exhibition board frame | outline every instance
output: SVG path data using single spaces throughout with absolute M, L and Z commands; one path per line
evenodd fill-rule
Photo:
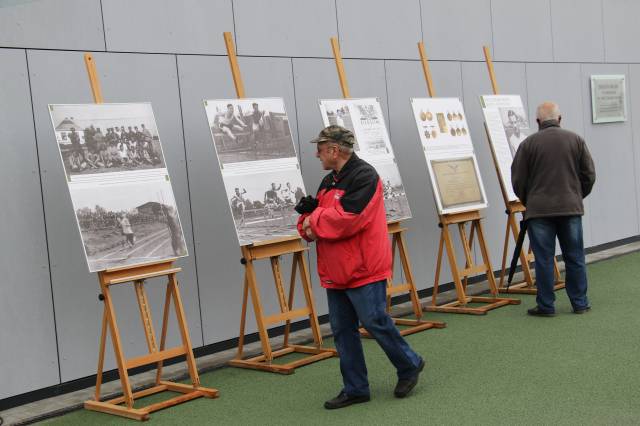
M 403 326 L 399 331 L 403 336 L 434 328 L 446 328 L 446 322 L 423 320 L 423 309 L 417 291 L 405 238 L 405 232 L 409 229 L 402 227 L 402 221 L 396 220 L 387 222 L 388 232 L 392 240 L 392 276 L 387 279 L 387 312 L 390 312 L 392 296 L 408 292 L 410 298 L 415 319 L 391 317 L 395 324 Z M 340 86 L 344 99 L 350 99 L 350 93 L 338 40 L 335 36 L 330 39 Z M 405 282 L 399 283 L 394 282 L 394 276 L 396 257 L 400 259 L 402 271 L 404 275 Z M 367 338 L 372 336 L 362 327 L 360 333 Z
M 431 304 L 423 309 L 432 312 L 457 313 L 461 314 L 484 315 L 489 311 L 503 306 L 520 304 L 520 300 L 516 299 L 498 297 L 498 291 L 493 273 L 482 225 L 482 217 L 479 210 L 471 210 L 452 213 L 438 213 L 441 231 Z M 447 257 L 452 275 L 457 298 L 453 301 L 438 305 L 439 283 L 443 258 L 444 250 L 446 250 Z M 488 281 L 491 297 L 467 296 L 468 277 L 485 273 Z M 418 48 L 429 97 L 435 97 L 435 90 L 433 84 L 429 65 L 423 42 L 418 42 Z M 455 249 L 450 229 L 451 225 L 457 225 L 465 259 L 465 268 L 460 267 L 456 258 Z M 475 234 L 482 257 L 482 263 L 475 264 L 472 253 Z M 467 237 L 466 224 L 470 224 L 469 236 Z M 470 155 L 474 156 L 472 151 Z
M 201 386 L 188 329 L 188 325 L 180 293 L 176 275 L 182 269 L 173 265 L 177 258 L 160 261 L 104 270 L 97 273 L 101 291 L 99 298 L 104 304 L 101 331 L 99 355 L 94 399 L 85 401 L 84 405 L 85 409 L 119 416 L 141 421 L 148 420 L 151 413 L 201 397 L 216 398 L 220 395 L 218 390 Z M 149 354 L 125 359 L 121 336 L 117 323 L 115 308 L 110 289 L 112 285 L 133 284 Z M 152 319 L 150 306 L 144 286 L 147 279 L 165 277 L 167 281 L 160 345 L 158 346 Z M 107 329 L 110 333 L 123 393 L 122 396 L 102 401 L 101 390 L 106 349 Z M 191 384 L 185 384 L 162 380 L 163 362 L 184 355 Z M 154 386 L 133 393 L 129 378 L 128 369 L 154 364 L 157 369 Z M 95 103 L 103 103 L 102 91 L 98 78 L 94 59 L 91 54 L 85 53 L 84 58 Z M 166 350 L 166 343 L 170 310 L 172 300 L 182 344 Z M 134 400 L 167 391 L 181 394 L 170 399 L 134 409 Z
M 498 160 L 490 135 L 489 129 L 485 121 L 484 125 L 486 136 L 488 141 L 505 206 L 505 211 L 507 219 L 503 249 L 500 278 L 498 289 L 501 293 L 510 294 L 524 294 L 537 295 L 537 290 L 530 264 L 536 260 L 530 247 L 526 252 L 523 246 L 518 256 L 519 257 L 524 278 L 522 280 L 512 284 L 505 282 L 507 263 L 509 253 L 510 235 L 516 243 L 521 229 L 518 224 L 518 215 L 521 214 L 524 220 L 526 208 L 520 200 L 510 201 L 508 195 L 500 170 Z M 490 51 L 488 46 L 483 46 L 483 51 L 492 88 L 493 94 L 498 96 L 499 90 Z M 554 275 L 555 279 L 554 288 L 554 292 L 564 288 L 565 284 L 561 277 L 557 261 L 554 257 Z
M 290 236 L 240 246 L 242 255 L 241 262 L 244 267 L 244 279 L 242 307 L 238 347 L 236 355 L 229 363 L 230 366 L 284 374 L 293 374 L 296 368 L 338 355 L 337 350 L 330 348 L 323 348 L 323 342 L 308 269 L 305 258 L 307 250 L 299 236 Z M 258 279 L 255 271 L 254 262 L 269 259 L 281 313 L 266 316 L 260 295 Z M 260 355 L 245 358 L 244 350 L 249 298 L 250 296 L 258 329 L 262 351 Z M 238 63 L 232 33 L 223 32 L 224 39 L 237 98 L 245 98 L 244 86 Z M 293 345 L 289 340 L 292 320 L 305 317 L 309 320 L 313 338 L 313 346 Z M 283 347 L 274 351 L 269 338 L 267 326 L 285 322 Z M 281 271 L 280 256 L 291 255 L 293 259 L 288 298 L 285 294 L 284 284 Z M 306 305 L 301 308 L 294 309 L 294 291 L 299 273 Z M 272 361 L 292 353 L 304 354 L 302 358 L 287 363 L 277 364 Z

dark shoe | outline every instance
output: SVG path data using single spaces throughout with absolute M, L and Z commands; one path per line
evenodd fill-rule
M 537 305 L 535 308 L 532 308 L 527 311 L 528 315 L 534 316 L 547 317 L 551 317 L 555 316 L 555 312 L 550 312 L 541 310 Z
M 370 395 L 352 396 L 348 395 L 342 391 L 341 391 L 339 395 L 333 399 L 329 400 L 324 403 L 324 409 L 337 409 L 349 406 L 353 404 L 362 403 L 370 401 Z
M 583 314 L 588 312 L 591 310 L 591 306 L 587 306 L 587 307 L 576 309 L 575 309 L 572 311 L 576 314 Z
M 407 396 L 410 392 L 416 385 L 418 383 L 419 375 L 423 371 L 425 364 L 425 360 L 421 359 L 420 363 L 415 372 L 414 375 L 407 379 L 400 379 L 395 387 L 394 392 L 395 397 L 399 398 L 403 398 Z

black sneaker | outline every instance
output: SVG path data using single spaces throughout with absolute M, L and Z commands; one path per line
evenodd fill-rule
M 575 309 L 572 311 L 576 314 L 583 314 L 588 312 L 591 310 L 591 306 L 587 306 L 587 307 L 576 309 Z
M 362 403 L 370 401 L 370 395 L 351 396 L 341 391 L 339 395 L 333 399 L 329 400 L 324 403 L 324 409 L 336 409 L 343 408 L 349 406 L 353 404 Z
M 549 317 L 553 317 L 555 316 L 555 312 L 550 312 L 541 310 L 537 305 L 535 308 L 530 308 L 532 309 L 527 310 L 527 314 L 532 316 Z
M 402 398 L 406 397 L 415 386 L 418 382 L 419 376 L 425 365 L 425 360 L 421 359 L 420 363 L 415 372 L 414 375 L 407 379 L 400 379 L 397 384 L 394 390 L 394 395 L 398 398 Z

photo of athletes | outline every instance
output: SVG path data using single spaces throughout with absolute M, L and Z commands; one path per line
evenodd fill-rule
M 205 100 L 205 107 L 214 144 L 221 164 L 296 157 L 296 153 L 287 116 L 283 99 L 279 98 L 270 98 L 250 99 Z
M 514 156 L 519 146 L 530 133 L 530 129 L 526 114 L 523 108 L 507 107 L 509 108 L 499 108 L 501 118 L 506 136 L 512 156 Z
M 70 191 L 90 271 L 94 272 L 110 268 L 132 265 L 187 255 L 187 249 L 176 205 L 170 183 L 166 180 L 144 182 L 136 184 L 98 185 L 75 185 Z
M 67 176 L 122 172 L 166 167 L 161 147 L 155 120 L 150 104 L 143 103 L 139 104 L 94 104 L 72 105 L 50 105 L 49 108 L 56 138 Z
M 394 161 L 389 162 L 372 163 L 379 175 L 382 182 L 384 200 L 387 218 L 387 221 L 394 221 L 406 219 L 411 217 L 411 213 L 409 204 L 397 165 Z
M 298 215 L 293 208 L 306 193 L 300 172 L 296 167 L 287 169 L 247 175 L 225 176 L 224 182 L 240 245 L 245 245 L 256 242 L 273 239 L 280 236 L 297 235 L 296 227 Z

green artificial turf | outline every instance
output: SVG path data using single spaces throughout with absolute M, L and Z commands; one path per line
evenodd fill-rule
M 220 389 L 220 398 L 214 400 L 200 399 L 152 414 L 150 422 L 156 425 L 192 425 L 209 424 L 232 425 L 423 425 L 430 424 L 523 425 L 640 424 L 640 252 L 589 265 L 589 294 L 593 309 L 585 315 L 574 315 L 564 291 L 557 292 L 557 316 L 552 318 L 527 317 L 526 309 L 535 305 L 535 296 L 514 296 L 522 299 L 522 305 L 502 307 L 483 316 L 448 314 L 427 314 L 427 318 L 447 321 L 447 328 L 430 330 L 406 337 L 412 347 L 426 359 L 427 365 L 418 385 L 410 397 L 401 400 L 393 397 L 393 389 L 396 381 L 394 369 L 374 341 L 368 340 L 364 342 L 372 394 L 371 402 L 331 411 L 323 409 L 323 401 L 337 395 L 341 387 L 338 360 L 334 358 L 303 367 L 290 376 L 232 368 L 223 368 L 201 376 L 203 385 Z M 122 424 L 133 425 L 137 422 L 103 414 L 81 410 L 44 422 L 51 425 Z M 155 396 L 141 402 L 145 404 L 159 399 Z

